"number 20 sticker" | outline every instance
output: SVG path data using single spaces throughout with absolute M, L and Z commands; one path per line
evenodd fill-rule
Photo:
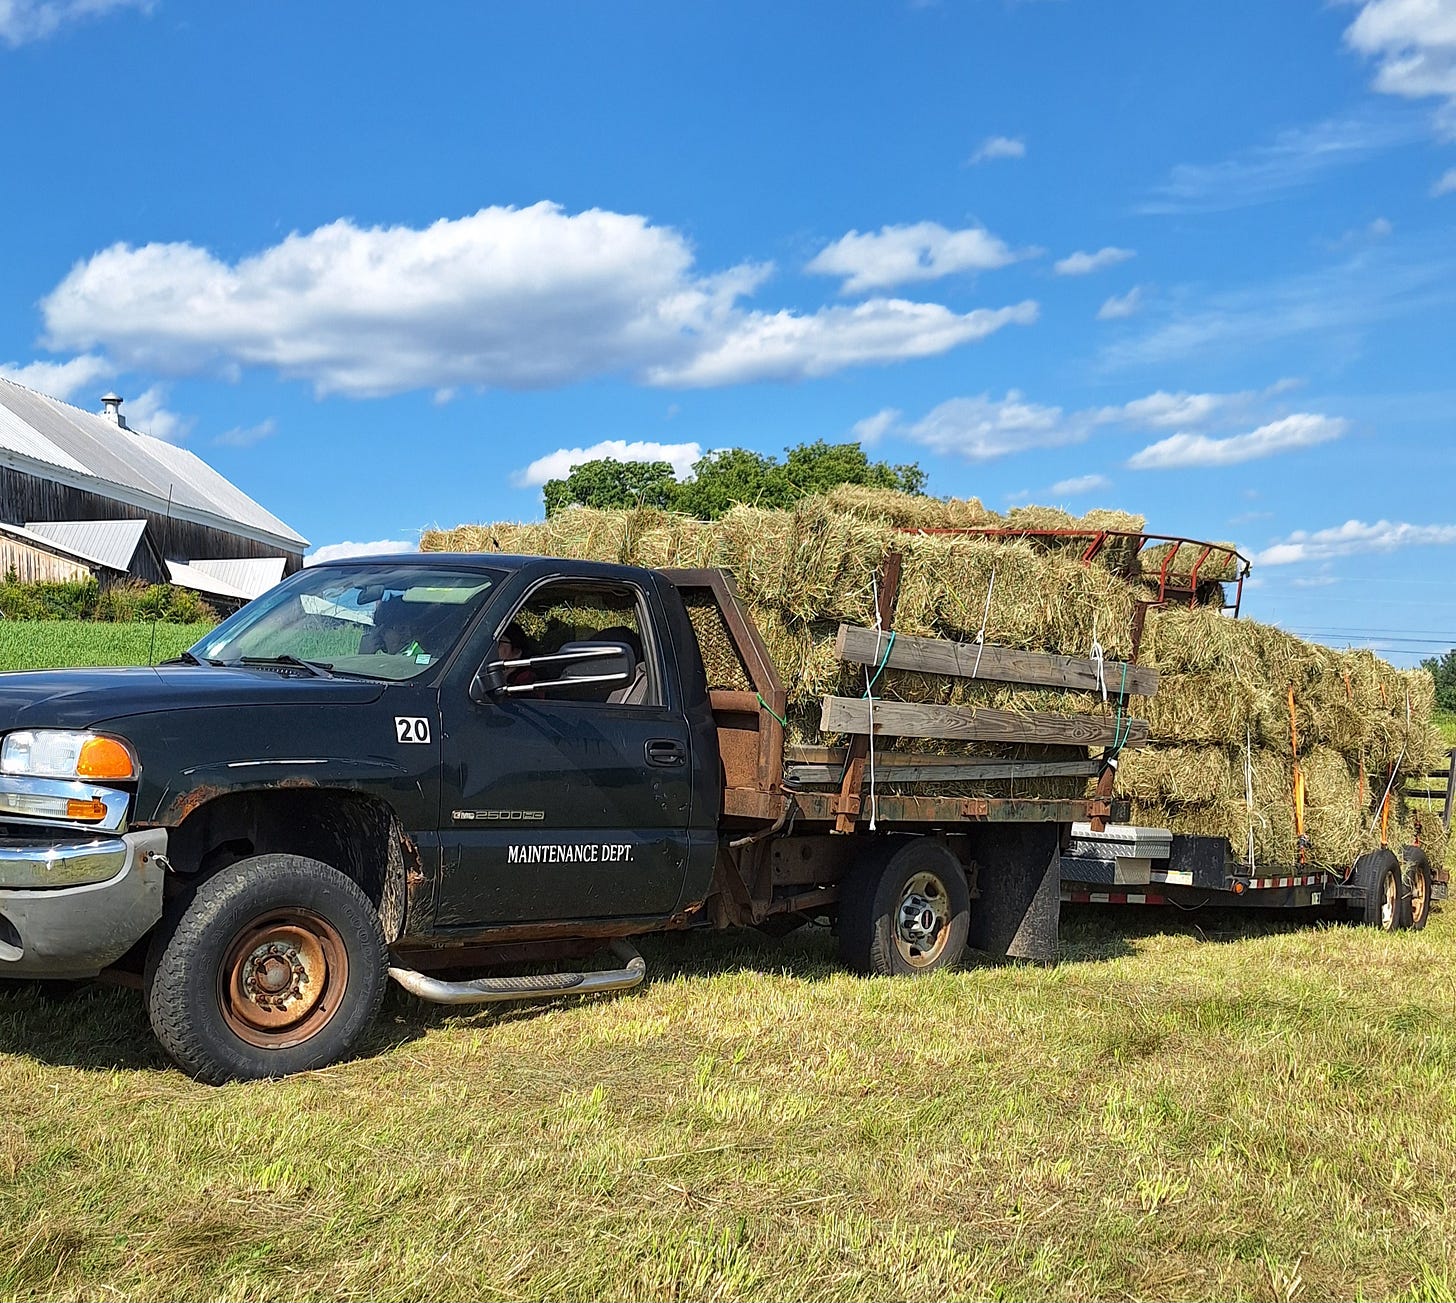
M 429 720 L 424 717 L 395 717 L 394 721 L 396 730 L 397 740 L 400 744 L 427 744 L 430 740 Z

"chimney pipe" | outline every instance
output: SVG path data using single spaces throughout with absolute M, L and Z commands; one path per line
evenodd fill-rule
M 103 411 L 101 415 L 122 429 L 127 429 L 126 419 L 122 414 L 120 409 L 124 399 L 113 391 L 102 397 Z

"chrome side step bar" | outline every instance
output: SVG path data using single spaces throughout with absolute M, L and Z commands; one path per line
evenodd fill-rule
M 646 964 L 640 953 L 624 939 L 611 942 L 611 950 L 626 965 L 620 969 L 581 973 L 564 973 L 517 977 L 493 977 L 454 982 L 440 980 L 414 970 L 389 967 L 389 976 L 406 990 L 427 1001 L 443 1004 L 467 1004 L 543 998 L 561 995 L 578 995 L 627 989 L 637 986 L 646 978 Z

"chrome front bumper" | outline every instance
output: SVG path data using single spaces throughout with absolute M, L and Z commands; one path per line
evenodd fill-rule
M 94 976 L 123 955 L 152 928 L 161 916 L 167 830 L 149 829 L 84 841 L 0 841 L 0 978 L 81 978 Z

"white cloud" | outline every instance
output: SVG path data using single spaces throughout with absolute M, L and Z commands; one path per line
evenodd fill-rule
M 855 423 L 851 432 L 854 440 L 864 445 L 874 445 L 889 431 L 895 427 L 902 417 L 902 413 L 898 409 L 886 408 L 870 417 L 865 418 Z
M 216 445 L 238 447 L 249 447 L 274 436 L 277 431 L 277 422 L 272 418 L 268 418 L 259 423 L 248 427 L 235 427 L 216 436 L 212 442 Z
M 1445 172 L 1433 185 L 1431 191 L 1432 197 L 1439 197 L 1449 193 L 1456 192 L 1456 167 Z
M 852 307 L 827 308 L 809 317 L 790 312 L 745 314 L 733 329 L 685 363 L 651 368 L 646 374 L 650 384 L 702 387 L 771 380 L 793 380 L 826 375 L 847 367 L 942 354 L 959 345 L 980 340 L 1009 324 L 1032 324 L 1040 311 L 1034 300 L 998 309 L 978 309 L 960 315 L 941 305 L 893 299 L 873 299 Z
M 591 461 L 609 458 L 621 462 L 643 462 L 664 461 L 672 464 L 674 475 L 680 480 L 690 477 L 694 464 L 703 456 L 703 450 L 697 442 L 671 444 L 643 441 L 606 440 L 590 446 L 557 450 L 538 458 L 512 476 L 512 482 L 517 488 L 540 487 L 550 479 L 565 478 L 575 467 Z
M 971 155 L 969 162 L 975 164 L 993 160 L 1024 157 L 1026 153 L 1025 141 L 1020 138 L 1001 136 L 992 136 L 985 139 Z
M 1372 552 L 1385 553 L 1409 546 L 1446 545 L 1456 543 L 1456 525 L 1421 526 L 1382 520 L 1371 524 L 1356 520 L 1350 520 L 1339 526 L 1314 532 L 1296 531 L 1286 539 L 1256 554 L 1253 559 L 1259 565 L 1275 566 L 1312 561 L 1323 561 L 1355 554 Z
M 195 423 L 194 418 L 182 416 L 165 407 L 166 391 L 164 386 L 154 385 L 135 398 L 128 399 L 123 413 L 129 428 L 170 443 L 180 443 L 188 437 Z
M 362 228 L 342 219 L 230 264 L 189 243 L 111 246 L 75 267 L 41 303 L 52 348 L 105 347 L 121 366 L 173 375 L 264 367 L 311 382 L 317 392 L 361 397 L 472 386 L 526 389 L 569 384 L 602 375 L 625 374 L 658 385 L 707 385 L 824 375 L 846 366 L 937 354 L 1035 314 L 1035 305 L 958 315 L 939 305 L 880 300 L 813 313 L 745 311 L 739 304 L 771 274 L 768 265 L 744 264 L 710 276 L 695 272 L 691 247 L 681 233 L 634 215 L 592 210 L 572 215 L 546 201 L 523 209 L 496 207 L 425 227 Z
M 1093 253 L 1078 251 L 1054 263 L 1054 271 L 1060 275 L 1080 276 L 1092 273 L 1128 260 L 1135 256 L 1135 252 L 1129 249 L 1107 246 Z
M 63 362 L 37 361 L 26 364 L 11 362 L 0 364 L 0 375 L 38 392 L 60 400 L 73 401 L 79 396 L 84 404 L 93 396 L 81 393 L 113 374 L 116 369 L 106 359 L 86 353 Z M 1 10 L 6 0 L 0 0 Z
M 1377 61 L 1375 86 L 1379 91 L 1407 98 L 1443 97 L 1449 108 L 1456 105 L 1456 6 L 1448 0 L 1369 0 L 1343 36 L 1350 48 Z
M 61 28 L 121 8 L 133 8 L 148 11 L 151 7 L 151 0 L 0 0 L 0 42 L 12 48 L 52 36 Z
M 983 228 L 975 227 L 952 231 L 933 221 L 882 227 L 878 233 L 851 231 L 822 250 L 805 266 L 810 273 L 845 277 L 840 292 L 846 295 L 885 289 L 906 283 L 938 279 L 949 275 L 993 270 L 1008 265 L 1024 255 L 1013 251 L 1006 243 Z
M 1139 310 L 1142 300 L 1142 288 L 1136 285 L 1123 296 L 1111 296 L 1104 301 L 1096 315 L 1098 320 L 1117 320 L 1129 318 Z
M 1071 497 L 1111 488 L 1111 480 L 1105 475 L 1094 473 L 1061 480 L 1050 486 L 1049 493 L 1055 497 Z
M 1136 469 L 1168 469 L 1198 466 L 1226 466 L 1266 457 L 1294 449 L 1312 446 L 1339 438 L 1349 426 L 1345 420 L 1311 413 L 1296 413 L 1263 425 L 1248 433 L 1224 438 L 1181 432 L 1146 447 L 1129 459 L 1127 466 Z
M 418 551 L 418 543 L 393 539 L 383 539 L 370 542 L 360 542 L 346 541 L 320 546 L 305 558 L 304 565 L 311 565 L 358 556 L 411 553 Z
M 1332 171 L 1360 161 L 1386 149 L 1422 138 L 1427 128 L 1413 116 L 1381 112 L 1331 119 L 1282 131 L 1269 143 L 1248 148 L 1220 162 L 1209 164 L 1181 164 L 1174 167 L 1169 176 L 1136 211 L 1149 215 L 1225 211 L 1274 201 L 1291 190 L 1310 184 Z
M 918 422 L 897 428 L 897 433 L 936 452 L 954 454 L 973 461 L 985 461 L 1039 447 L 1061 446 L 1083 440 L 1090 431 L 1090 422 L 1078 416 L 1068 417 L 1060 407 L 1028 403 L 1020 392 L 1012 390 L 1000 401 L 987 396 L 954 398 L 939 405 Z
M 1255 396 L 1251 391 L 1227 394 L 1213 393 L 1167 392 L 1162 390 L 1122 405 L 1100 409 L 1098 416 L 1101 421 L 1126 423 L 1138 427 L 1154 429 L 1172 429 L 1205 423 L 1221 411 L 1235 404 L 1243 404 Z
M 1369 236 L 1376 239 L 1383 239 L 1389 237 L 1394 231 L 1393 223 L 1385 217 L 1377 217 L 1370 222 L 1366 229 Z

